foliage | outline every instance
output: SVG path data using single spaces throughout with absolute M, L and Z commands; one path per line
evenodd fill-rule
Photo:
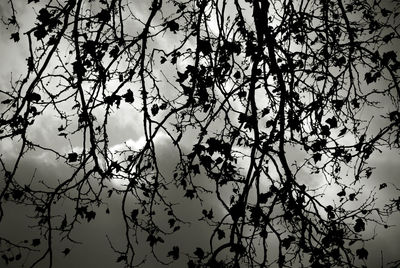
M 17 45 L 28 41 L 28 53 L 26 73 L 1 92 L 0 140 L 10 142 L 19 150 L 15 157 L 1 155 L 1 174 L 5 178 L 0 185 L 0 221 L 7 219 L 6 204 L 26 205 L 41 238 L 21 242 L 9 240 L 6 236 L 0 238 L 0 249 L 6 262 L 16 261 L 37 249 L 41 255 L 27 261 L 37 266 L 46 261 L 52 265 L 55 245 L 61 238 L 75 242 L 74 233 L 78 225 L 96 222 L 99 211 L 118 199 L 126 241 L 111 245 L 118 263 L 131 267 L 142 263 L 134 253 L 144 244 L 149 244 L 149 250 L 161 264 L 171 264 L 182 259 L 190 267 L 265 267 L 269 266 L 352 267 L 364 263 L 369 256 L 364 242 L 370 238 L 364 234 L 373 225 L 385 225 L 387 217 L 396 211 L 396 200 L 380 208 L 375 206 L 376 192 L 384 189 L 386 184 L 376 189 L 365 187 L 366 178 L 373 176 L 373 168 L 367 162 L 376 152 L 399 149 L 399 86 L 400 62 L 394 49 L 399 40 L 399 6 L 397 2 L 386 4 L 380 1 L 310 0 L 303 1 L 219 0 L 153 0 L 142 4 L 128 0 L 108 0 L 28 1 L 28 5 L 37 12 L 27 31 L 21 32 L 17 7 L 9 0 L 12 16 L 6 22 Z M 195 202 L 198 206 L 197 216 L 210 230 L 208 247 L 181 248 L 178 241 L 169 242 L 172 237 L 188 225 L 177 209 L 184 202 Z M 24 167 L 24 159 L 41 153 L 68 169 L 56 179 L 20 179 L 17 172 Z M 143 146 L 133 146 L 125 139 L 117 149 L 111 125 L 121 115 L 134 121 L 136 134 L 144 139 Z M 161 137 L 167 139 L 178 159 L 172 175 L 165 171 L 159 150 Z M 46 133 L 48 140 L 57 140 L 57 144 L 40 141 L 34 136 L 36 124 L 49 118 L 57 118 L 57 125 Z M 157 248 L 168 245 L 169 249 L 158 255 Z M 71 254 L 74 249 L 64 248 L 64 255 Z M 171 193 L 181 198 L 178 205 Z M 116 180 L 124 181 L 122 185 L 112 184 Z

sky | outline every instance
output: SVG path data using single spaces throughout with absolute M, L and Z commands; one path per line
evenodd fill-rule
M 121 216 L 121 196 L 114 195 L 106 205 L 97 210 L 95 221 L 77 225 L 73 237 L 82 244 L 74 244 L 64 239 L 55 243 L 55 267 L 121 267 L 116 261 L 118 257 L 110 248 L 110 241 L 113 246 L 120 247 L 125 233 Z M 184 192 L 172 187 L 165 192 L 170 200 L 176 200 L 177 205 L 176 210 L 183 219 L 191 224 L 181 224 L 182 231 L 172 235 L 155 254 L 168 263 L 167 253 L 173 245 L 177 245 L 189 252 L 194 252 L 197 246 L 208 248 L 211 229 L 200 220 L 202 208 L 212 209 L 216 219 L 222 218 L 226 212 L 213 195 L 207 195 L 202 205 L 199 201 L 184 198 Z M 399 151 L 386 149 L 379 153 L 375 153 L 370 160 L 371 165 L 376 167 L 372 176 L 365 182 L 364 197 L 366 198 L 371 190 L 378 188 L 384 182 L 390 186 L 378 192 L 376 205 L 380 206 L 392 198 L 396 198 L 399 194 L 394 185 L 399 185 L 398 180 L 400 157 Z M 22 161 L 16 175 L 20 181 L 28 183 L 30 180 L 43 181 L 51 185 L 55 184 L 73 171 L 66 164 L 47 152 L 37 150 L 29 153 Z M 110 119 L 109 128 L 110 148 L 116 152 L 126 145 L 139 149 L 144 145 L 143 130 L 138 126 L 141 122 L 140 113 L 132 113 L 132 108 L 122 103 L 119 110 L 115 111 Z M 0 31 L 0 89 L 7 91 L 10 87 L 10 81 L 25 73 L 28 44 L 23 35 L 20 42 L 16 43 L 9 38 L 11 30 L 1 26 Z M 396 259 L 400 250 L 400 218 L 398 213 L 389 219 L 389 228 L 367 226 L 367 233 L 377 232 L 377 238 L 364 244 L 370 253 L 368 263 L 372 267 L 379 267 L 382 249 L 384 260 Z M 4 203 L 5 216 L 0 225 L 0 235 L 18 241 L 40 237 L 37 229 L 28 227 L 33 225 L 32 208 L 26 206 Z M 58 134 L 59 121 L 55 114 L 47 113 L 39 118 L 30 131 L 30 137 L 36 142 L 55 149 L 66 154 L 71 151 L 79 151 L 80 138 L 71 137 L 72 143 Z M 178 162 L 178 151 L 165 134 L 159 134 L 155 141 L 160 169 L 166 177 L 173 176 L 174 168 Z M 0 141 L 0 155 L 7 164 L 11 165 L 18 154 L 18 140 L 5 139 Z M 29 28 L 35 12 L 34 7 L 15 0 L 22 29 Z M 136 248 L 136 252 L 140 259 L 147 255 L 148 261 L 144 267 L 164 267 L 152 258 L 147 243 Z M 320 175 L 302 174 L 299 179 L 310 187 L 317 187 L 326 183 Z M 183 150 L 190 151 L 195 131 L 188 129 L 181 142 Z M 325 191 L 324 202 L 330 202 L 337 199 L 337 189 L 333 188 Z M 72 203 L 59 204 L 56 209 L 69 215 L 75 210 Z M 196 177 L 197 183 L 212 190 L 213 186 L 203 173 Z M 0 4 L 0 17 L 7 17 L 9 13 L 8 5 L 3 0 Z M 137 13 L 145 18 L 147 7 L 142 3 L 135 6 Z M 166 265 L 170 267 L 186 267 L 186 259 L 181 257 L 179 261 Z M 123 189 L 126 182 L 116 180 L 108 182 L 115 188 Z M 293 159 L 302 158 L 304 153 L 293 148 L 290 155 Z M 165 36 L 162 41 L 167 48 L 173 40 L 173 36 Z M 165 223 L 168 219 L 166 214 L 160 213 L 155 220 Z M 61 252 L 67 247 L 72 251 L 65 258 Z M 380 127 L 379 120 L 375 120 L 371 129 Z M 8 267 L 22 267 L 19 262 Z M 237 164 L 245 169 L 247 162 Z M 228 189 L 223 194 L 225 198 L 229 197 Z M 0 183 L 0 190 L 4 185 L 3 179 Z M 138 206 L 133 199 L 132 207 Z M 23 256 L 23 260 L 32 256 Z M 366 109 L 365 114 L 371 113 Z M 112 156 L 119 158 L 116 153 Z M 350 182 L 351 178 L 344 178 Z M 108 207 L 109 213 L 105 212 Z

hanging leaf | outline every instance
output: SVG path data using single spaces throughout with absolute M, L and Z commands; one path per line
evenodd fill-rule
M 124 261 L 128 260 L 127 259 L 126 255 L 120 255 L 116 261 L 118 263 Z
M 134 102 L 134 98 L 133 93 L 129 88 L 126 93 L 122 96 L 125 100 L 125 102 L 129 103 L 133 103 Z
M 172 21 L 168 21 L 167 24 L 166 24 L 170 31 L 174 32 L 176 34 L 179 29 L 179 24 L 174 20 L 170 20 Z
M 19 32 L 16 32 L 11 34 L 11 38 L 9 39 L 13 39 L 14 42 L 18 42 L 20 39 Z
M 78 158 L 78 154 L 74 152 L 70 153 L 68 155 L 68 162 L 73 163 L 71 162 L 76 162 Z
M 359 219 L 356 220 L 356 225 L 355 223 L 354 229 L 356 232 L 360 232 L 365 230 L 365 224 L 363 220 L 359 218 Z
M 199 259 L 203 259 L 204 257 L 204 251 L 199 247 L 197 247 L 194 253 Z
M 171 257 L 174 259 L 172 260 L 177 260 L 179 257 L 179 247 L 175 246 L 174 246 L 171 251 L 168 252 L 167 257 Z
M 33 247 L 37 247 L 39 244 L 40 246 L 41 240 L 39 239 L 33 239 L 32 241 L 32 245 Z
M 65 256 L 69 254 L 71 250 L 69 248 L 65 248 L 62 252 L 64 255 Z
M 368 252 L 364 247 L 356 250 L 356 255 L 357 255 L 359 259 L 364 260 L 362 259 L 367 259 L 368 257 Z
M 158 114 L 159 110 L 159 108 L 157 104 L 153 104 L 152 109 L 151 107 L 151 112 L 153 116 L 156 116 Z

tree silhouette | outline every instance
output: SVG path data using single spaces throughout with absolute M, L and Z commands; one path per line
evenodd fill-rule
M 60 252 L 67 258 L 78 246 L 77 229 L 86 224 L 100 224 L 99 215 L 104 211 L 117 221 L 125 237 L 117 241 L 107 236 L 110 250 L 115 253 L 115 262 L 122 267 L 144 266 L 153 260 L 159 265 L 191 267 L 358 267 L 367 264 L 370 253 L 366 244 L 377 235 L 370 232 L 376 226 L 388 227 L 387 219 L 399 210 L 400 197 L 379 204 L 379 193 L 396 185 L 381 181 L 378 187 L 368 187 L 367 179 L 374 176 L 374 167 L 369 162 L 383 153 L 399 149 L 400 130 L 399 85 L 400 64 L 397 53 L 400 4 L 396 1 L 342 0 L 263 1 L 259 0 L 154 0 L 150 1 L 108 0 L 28 1 L 27 7 L 8 0 L 10 14 L 2 18 L 16 46 L 26 45 L 27 63 L 25 75 L 10 80 L 9 87 L 1 89 L 0 140 L 13 145 L 15 154 L 1 152 L 0 223 L 5 224 L 15 208 L 24 208 L 26 240 L 14 240 L 1 231 L 0 250 L 4 264 L 22 262 L 31 267 L 58 267 Z M 27 171 L 28 160 L 41 158 L 54 163 L 56 178 Z M 202 226 L 208 243 L 201 245 L 195 241 L 184 241 L 186 232 L 201 232 L 196 226 Z M 136 126 L 132 133 L 115 130 L 123 122 L 130 122 Z M 19 17 L 23 9 L 29 9 L 35 20 Z M 189 223 L 186 217 L 189 212 L 195 215 Z M 46 138 L 37 138 L 38 128 Z M 36 236 L 30 238 L 28 226 Z M 60 247 L 67 240 L 70 246 Z M 137 253 L 144 249 L 148 254 Z

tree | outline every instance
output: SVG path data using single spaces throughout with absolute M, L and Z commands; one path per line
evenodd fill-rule
M 399 210 L 399 197 L 378 206 L 380 194 L 390 182 L 380 182 L 379 188 L 369 187 L 367 179 L 374 176 L 374 168 L 370 163 L 380 153 L 398 150 L 400 133 L 399 86 L 400 63 L 395 48 L 400 38 L 398 31 L 400 6 L 398 2 L 327 0 L 284 1 L 238 0 L 200 0 L 194 1 L 156 0 L 140 3 L 127 0 L 108 0 L 28 1 L 27 7 L 8 0 L 10 14 L 3 18 L 16 47 L 27 43 L 26 75 L 11 80 L 8 88 L 1 89 L 0 140 L 17 148 L 16 155 L 1 153 L 0 220 L 4 225 L 14 208 L 23 207 L 27 227 L 32 226 L 38 236 L 24 241 L 14 241 L 2 232 L 0 250 L 5 263 L 23 260 L 33 267 L 58 266 L 57 254 L 70 255 L 71 247 L 59 250 L 62 242 L 76 243 L 76 229 L 85 224 L 99 224 L 100 210 L 109 214 L 111 205 L 119 201 L 119 208 L 111 217 L 117 218 L 124 235 L 123 241 L 116 242 L 108 237 L 118 265 L 131 267 L 155 260 L 160 264 L 183 265 L 191 267 L 357 267 L 368 262 L 367 242 L 377 234 L 369 232 L 376 226 L 388 227 L 387 218 Z M 180 208 L 190 203 L 195 204 L 191 212 L 206 229 L 208 243 L 184 248 L 179 233 L 191 228 Z M 57 178 L 20 173 L 28 165 L 26 160 L 37 158 L 57 164 Z M 130 133 L 116 132 L 117 120 L 133 122 L 137 127 Z M 21 11 L 34 13 L 34 22 L 18 16 Z M 38 126 L 43 129 L 45 139 L 38 137 Z M 161 153 L 161 146 L 169 146 L 168 153 Z M 145 247 L 150 255 L 137 254 Z M 135 144 L 130 136 L 141 137 Z

